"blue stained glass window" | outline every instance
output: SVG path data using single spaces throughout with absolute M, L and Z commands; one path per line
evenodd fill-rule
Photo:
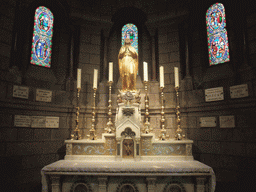
M 229 52 L 229 46 L 226 27 L 225 10 L 224 6 L 220 3 L 215 3 L 217 4 L 214 4 L 208 9 L 206 13 L 206 17 L 207 33 L 208 43 L 209 61 L 210 65 L 215 65 L 226 62 L 230 61 Z
M 54 18 L 52 12 L 47 8 L 43 6 L 41 6 L 36 9 L 35 13 L 34 22 L 34 27 L 32 43 L 31 58 L 30 63 L 35 65 L 42 66 L 50 68 L 51 64 L 51 50 L 52 44 L 53 26 Z
M 125 40 L 127 37 L 131 40 L 131 44 L 136 50 L 138 54 L 138 31 L 137 27 L 133 24 L 131 23 L 127 23 L 129 24 L 124 25 L 122 29 L 122 45 L 124 45 Z

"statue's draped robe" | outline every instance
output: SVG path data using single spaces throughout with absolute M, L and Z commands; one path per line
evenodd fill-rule
M 120 75 L 122 82 L 122 90 L 125 91 L 135 91 L 136 78 L 138 70 L 138 55 L 134 47 L 133 47 L 129 44 L 125 44 L 125 45 L 121 47 L 118 57 L 119 67 Z

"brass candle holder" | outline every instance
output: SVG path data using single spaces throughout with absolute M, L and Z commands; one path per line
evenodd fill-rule
M 165 115 L 164 108 L 164 95 L 163 91 L 164 87 L 160 87 L 161 91 L 161 121 L 160 119 L 161 125 L 161 129 L 159 137 L 159 140 L 165 140 L 169 138 L 169 135 L 166 134 L 165 123 L 165 118 L 164 113 Z
M 74 131 L 71 135 L 71 140 L 80 140 L 81 138 L 81 133 L 79 129 L 79 109 L 80 111 L 79 103 L 79 99 L 81 88 L 77 88 L 77 100 L 76 115 L 76 120 L 75 118 L 76 123 L 76 127 Z
M 185 134 L 182 134 L 183 131 L 182 130 L 180 127 L 181 126 L 180 124 L 181 120 L 180 117 L 180 113 L 179 108 L 180 110 L 179 101 L 179 91 L 178 93 L 179 87 L 177 87 L 179 86 L 175 87 L 176 95 L 176 107 L 177 123 L 177 128 L 175 136 L 176 140 L 183 140 L 181 139 L 185 138 Z
M 111 93 L 112 85 L 113 81 L 108 81 L 109 87 L 109 96 L 108 105 L 109 103 L 108 108 L 108 114 L 109 118 L 107 124 L 107 128 L 105 128 L 106 133 L 113 133 L 115 131 L 112 121 L 111 116 L 112 118 L 112 106 Z
M 93 103 L 92 114 L 92 125 L 90 130 L 89 131 L 89 135 L 86 136 L 88 136 L 90 140 L 95 140 L 97 139 L 97 135 L 95 133 L 95 119 L 96 111 L 95 113 L 96 105 L 96 92 L 97 88 L 93 88 L 94 92 L 93 97 L 93 101 L 94 105 Z
M 144 81 L 145 89 L 145 118 L 144 129 L 144 133 L 150 133 L 152 130 L 152 128 L 150 128 L 149 115 L 149 105 L 148 90 L 148 81 Z

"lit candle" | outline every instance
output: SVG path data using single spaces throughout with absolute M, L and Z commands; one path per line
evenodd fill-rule
M 164 67 L 162 66 L 160 66 L 160 88 L 164 88 Z
M 97 82 L 98 74 L 98 70 L 96 69 L 94 69 L 94 78 L 93 85 L 93 89 L 97 89 Z
M 78 68 L 77 71 L 77 89 L 81 88 L 81 69 Z
M 113 62 L 109 62 L 109 82 L 112 82 L 113 80 Z
M 175 87 L 179 87 L 179 76 L 178 67 L 174 67 L 175 81 Z
M 147 62 L 143 62 L 144 72 L 144 81 L 148 81 L 148 67 Z

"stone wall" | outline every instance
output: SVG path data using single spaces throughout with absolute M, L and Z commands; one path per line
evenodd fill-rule
M 1 4 L 0 29 L 0 121 L 0 161 L 3 168 L 2 173 L 5 177 L 1 184 L 6 191 L 18 191 L 16 190 L 31 191 L 41 188 L 41 178 L 40 171 L 42 167 L 63 158 L 65 154 L 64 140 L 69 139 L 71 131 L 75 126 L 76 89 L 65 90 L 66 77 L 68 77 L 70 45 L 69 32 L 60 27 L 57 34 L 58 43 L 52 64 L 58 64 L 55 70 L 50 75 L 41 68 L 33 68 L 42 72 L 38 77 L 38 81 L 43 78 L 48 79 L 45 83 L 36 83 L 30 78 L 26 78 L 26 69 L 22 78 L 22 70 L 12 67 L 14 36 L 15 9 L 16 1 L 5 1 Z M 256 53 L 256 31 L 255 14 L 248 14 L 246 20 L 248 67 L 238 67 L 245 70 L 239 70 L 235 73 L 232 65 L 239 60 L 231 58 L 229 63 L 210 68 L 206 67 L 208 59 L 204 48 L 207 44 L 203 30 L 194 28 L 190 37 L 189 46 L 190 66 L 193 85 L 193 90 L 186 89 L 186 81 L 182 78 L 185 74 L 180 74 L 181 127 L 186 134 L 186 138 L 194 140 L 193 151 L 194 158 L 214 168 L 218 182 L 234 182 L 239 181 L 249 185 L 250 177 L 255 169 L 255 137 L 256 133 L 254 127 L 256 87 L 255 73 Z M 106 28 L 97 22 L 90 21 L 86 24 L 78 24 L 80 28 L 80 35 L 78 61 L 74 66 L 82 69 L 82 86 L 80 98 L 81 113 L 79 123 L 84 139 L 91 128 L 91 120 L 93 69 L 97 68 L 102 76 L 102 36 L 101 31 Z M 180 33 L 178 25 L 172 23 L 164 26 L 158 25 L 157 49 L 158 59 L 157 63 L 164 66 L 165 76 L 165 113 L 167 133 L 173 139 L 176 129 L 176 117 L 175 113 L 176 99 L 174 89 L 174 67 L 182 68 L 180 49 Z M 100 139 L 107 120 L 107 114 L 108 87 L 104 78 L 99 84 L 96 100 L 96 104 L 99 105 L 96 118 L 96 133 Z M 36 116 L 48 116 L 59 117 L 59 128 L 20 127 L 14 126 L 15 115 Z M 159 101 L 159 81 L 152 81 L 149 86 L 150 110 L 150 123 L 158 137 L 160 129 L 160 105 L 155 104 Z M 118 39 L 121 35 L 109 34 L 108 61 L 114 61 L 114 89 L 112 98 L 116 107 L 117 82 L 119 77 L 117 63 L 117 57 L 120 46 Z M 204 89 L 224 86 L 224 101 L 205 102 Z M 249 96 L 244 98 L 236 99 L 230 99 L 229 87 L 238 84 L 248 84 Z M 13 85 L 25 86 L 29 88 L 29 99 L 13 98 Z M 36 101 L 36 90 L 39 88 L 52 91 L 52 99 L 50 103 Z M 235 119 L 235 128 L 220 128 L 219 116 L 233 115 Z M 142 37 L 146 47 L 143 51 L 143 59 L 148 60 L 152 59 L 150 40 L 146 33 L 146 29 L 142 29 L 146 35 Z M 200 117 L 216 117 L 217 121 L 216 127 L 201 128 L 199 122 Z M 142 92 L 142 117 L 144 114 L 144 97 L 143 85 L 140 81 Z M 229 27 L 230 41 L 235 39 L 235 30 Z M 51 87 L 51 77 L 55 77 L 56 83 Z M 21 66 L 30 64 L 25 60 L 21 60 Z M 235 53 L 238 45 L 230 47 Z M 28 6 L 30 2 L 26 1 L 23 6 Z M 243 61 L 237 66 L 245 66 Z M 235 78 L 240 77 L 238 82 Z M 76 75 L 74 71 L 74 80 Z

